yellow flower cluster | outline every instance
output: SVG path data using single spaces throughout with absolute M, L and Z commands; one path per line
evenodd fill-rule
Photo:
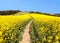
M 60 17 L 51 16 L 40 14 L 31 14 L 32 18 L 33 16 L 33 21 L 35 32 L 36 33 L 39 40 L 39 41 L 36 42 L 40 43 L 38 42 L 43 43 L 60 43 Z
M 30 16 L 28 15 L 10 15 L 8 16 L 0 16 L 0 43 L 16 43 L 14 42 L 18 40 L 17 39 L 19 36 L 21 32 L 22 31 L 18 29 L 23 29 L 20 27 L 24 27 L 22 26 L 27 24 L 26 23 L 30 18 Z M 25 23 L 25 24 L 24 25 L 24 23 Z

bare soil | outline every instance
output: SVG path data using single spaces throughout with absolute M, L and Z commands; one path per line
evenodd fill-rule
M 23 40 L 18 43 L 30 43 L 30 39 L 29 28 L 32 21 L 30 21 L 26 27 L 23 34 L 22 39 Z

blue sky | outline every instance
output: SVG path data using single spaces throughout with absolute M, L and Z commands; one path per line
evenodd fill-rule
M 60 13 L 60 0 L 0 0 L 0 10 L 18 10 L 16 9 L 23 11 L 37 11 L 41 12 L 54 13 Z

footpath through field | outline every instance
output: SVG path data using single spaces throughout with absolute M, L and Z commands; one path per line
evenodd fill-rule
M 27 25 L 25 28 L 24 32 L 22 36 L 22 41 L 18 42 L 21 43 L 30 43 L 30 38 L 29 29 L 31 22 L 32 24 L 32 19 Z

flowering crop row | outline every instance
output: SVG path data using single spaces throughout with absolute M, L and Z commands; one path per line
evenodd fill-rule
M 60 43 L 60 17 L 49 16 L 41 14 L 31 14 L 31 15 L 33 19 L 33 21 L 30 27 L 31 28 L 30 31 L 31 39 L 32 43 Z
M 14 15 L 16 16 L 12 15 L 8 15 L 10 16 L 0 16 L 0 43 L 18 43 L 19 40 L 18 40 L 21 35 L 22 31 L 23 33 L 24 28 L 27 24 L 30 18 L 30 16 L 28 15 Z

